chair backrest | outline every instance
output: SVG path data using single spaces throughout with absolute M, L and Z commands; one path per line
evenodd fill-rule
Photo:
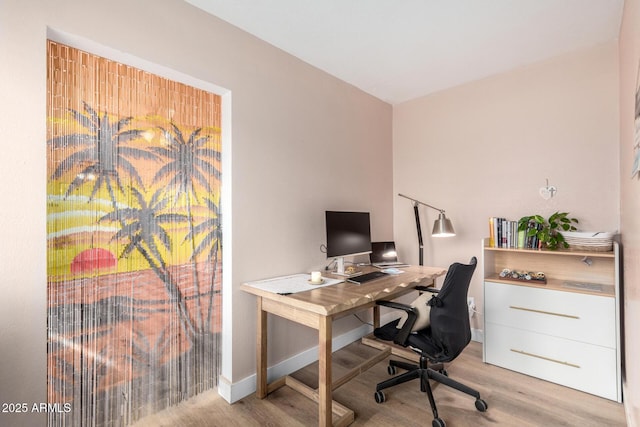
M 430 316 L 430 340 L 432 345 L 436 347 L 438 351 L 430 355 L 435 361 L 446 362 L 452 360 L 459 355 L 471 340 L 471 335 L 467 299 L 469 285 L 477 264 L 477 258 L 473 256 L 468 264 L 454 263 L 449 268 L 441 289 L 428 303 L 431 307 Z

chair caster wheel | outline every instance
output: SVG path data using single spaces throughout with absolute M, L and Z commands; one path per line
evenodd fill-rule
M 446 423 L 440 418 L 434 418 L 434 420 L 432 422 L 432 427 L 446 427 Z
M 439 370 L 438 372 L 443 375 L 447 377 L 448 377 L 448 373 L 446 369 L 442 368 L 444 369 Z
M 375 401 L 379 404 L 385 402 L 386 398 L 384 392 L 380 391 L 376 391 L 374 395 L 375 399 Z
M 397 372 L 397 370 L 395 366 L 389 365 L 387 368 L 388 374 L 391 375 L 395 375 Z
M 488 408 L 488 407 L 487 403 L 483 400 L 481 399 L 477 399 L 475 402 L 475 406 L 477 410 L 481 412 L 485 412 Z

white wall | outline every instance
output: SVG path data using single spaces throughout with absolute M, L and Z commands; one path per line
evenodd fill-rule
M 515 220 L 523 216 L 539 213 L 546 216 L 557 210 L 566 211 L 580 220 L 580 229 L 610 231 L 619 229 L 618 91 L 617 42 L 612 42 L 591 49 L 559 57 L 394 106 L 393 116 L 394 194 L 399 192 L 446 210 L 457 232 L 457 237 L 446 239 L 425 238 L 425 264 L 446 266 L 455 261 L 467 261 L 473 254 L 480 259 L 481 239 L 488 235 L 488 217 L 500 216 Z M 410 262 L 417 262 L 417 240 L 411 202 L 394 196 L 394 231 L 402 256 Z M 482 312 L 481 270 L 474 275 L 470 290 Z M 438 212 L 421 208 L 423 231 L 428 235 Z M 547 202 L 539 196 L 539 188 L 546 185 L 546 178 L 558 189 L 557 195 Z M 472 327 L 482 329 L 482 319 L 477 317 Z
M 223 366 L 224 381 L 237 382 L 255 373 L 255 299 L 237 289 L 243 281 L 309 270 L 326 260 L 318 248 L 324 241 L 324 209 L 366 210 L 371 212 L 373 239 L 392 238 L 391 106 L 366 94 L 179 0 L 115 0 L 107 3 L 90 0 L 3 0 L 0 4 L 0 100 L 0 142 L 3 154 L 0 158 L 0 242 L 0 402 L 46 402 L 46 213 L 45 192 L 46 36 L 48 27 L 118 50 L 230 90 L 232 95 L 232 180 L 233 250 L 230 270 L 232 288 L 224 298 L 231 302 L 232 315 L 223 318 L 225 331 L 230 330 L 233 336 L 224 337 L 233 350 Z M 270 365 L 318 344 L 314 333 L 308 329 L 277 321 L 271 323 Z M 0 413 L 0 425 L 44 423 L 44 415 L 9 416 Z M 343 319 L 333 328 L 336 335 L 361 324 L 356 320 Z

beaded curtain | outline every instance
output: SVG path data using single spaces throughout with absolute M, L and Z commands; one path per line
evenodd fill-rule
M 217 386 L 219 367 L 219 337 L 221 318 L 221 239 L 220 196 L 221 162 L 220 116 L 221 96 L 177 82 L 49 40 L 47 84 L 47 182 L 48 402 L 58 409 L 49 413 L 48 425 L 124 425 Z

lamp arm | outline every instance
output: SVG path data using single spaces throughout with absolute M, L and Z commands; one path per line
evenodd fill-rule
M 416 206 L 420 204 L 421 205 L 423 205 L 435 210 L 439 211 L 441 213 L 445 213 L 445 211 L 444 210 L 433 206 L 428 204 L 399 193 L 398 195 L 402 197 L 406 198 L 412 201 L 413 201 Z
M 423 264 L 423 248 L 424 250 L 423 239 L 421 229 L 420 220 L 419 216 L 418 203 L 414 203 L 414 209 L 415 219 L 417 230 L 418 239 L 419 247 L 419 265 L 422 266 Z

